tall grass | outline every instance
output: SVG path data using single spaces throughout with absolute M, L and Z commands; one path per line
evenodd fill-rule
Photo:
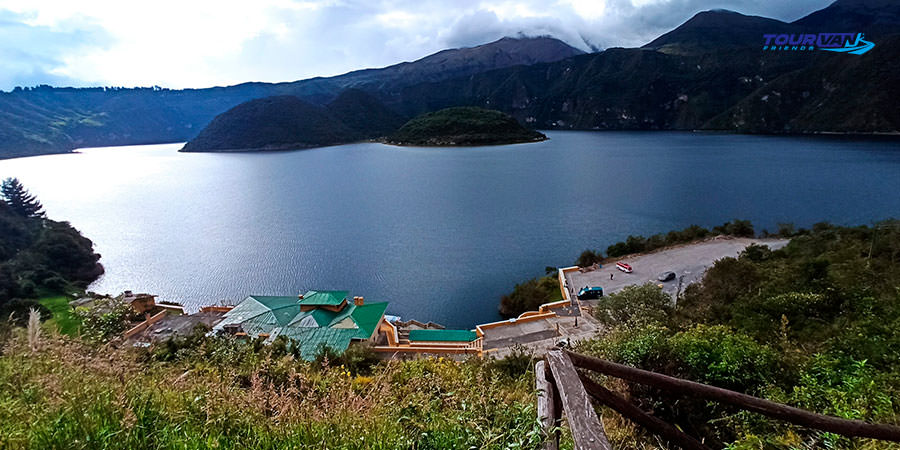
M 287 448 L 395 449 L 494 448 L 539 448 L 540 438 L 534 403 L 533 374 L 512 372 L 478 359 L 460 362 L 442 358 L 381 362 L 369 376 L 352 376 L 346 368 L 308 363 L 241 344 L 201 343 L 197 353 L 168 362 L 156 361 L 146 353 L 133 350 L 94 347 L 58 334 L 44 335 L 42 344 L 33 353 L 27 330 L 20 329 L 11 336 L 0 359 L 0 448 L 140 449 L 145 448 L 243 448 L 264 449 Z

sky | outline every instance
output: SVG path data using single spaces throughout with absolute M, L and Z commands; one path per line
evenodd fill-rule
M 551 0 L 487 1 L 461 0 L 258 0 L 241 2 L 229 0 L 157 0 L 149 3 L 130 0 L 0 0 L 0 90 L 43 84 L 58 86 L 155 86 L 181 88 L 229 85 L 249 81 L 290 81 L 318 76 L 331 76 L 358 69 L 384 66 L 417 59 L 444 49 L 475 46 L 507 36 L 553 36 L 583 50 L 640 46 L 682 23 L 698 11 L 724 9 L 790 21 L 827 6 L 833 0 Z

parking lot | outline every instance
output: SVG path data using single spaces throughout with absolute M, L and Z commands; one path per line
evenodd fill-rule
M 647 283 L 662 284 L 665 291 L 674 297 L 679 289 L 701 279 L 704 272 L 717 260 L 725 257 L 736 256 L 746 247 L 753 243 L 770 246 L 773 250 L 787 245 L 788 239 L 763 239 L 718 237 L 707 241 L 670 248 L 650 253 L 622 258 L 605 265 L 598 269 L 585 272 L 573 271 L 566 273 L 566 285 L 571 298 L 584 286 L 602 286 L 606 295 L 614 293 L 627 286 Z M 661 282 L 656 279 L 661 273 L 668 271 L 676 272 L 676 279 L 666 282 Z M 619 261 L 631 264 L 633 273 L 625 273 L 617 269 L 614 264 Z

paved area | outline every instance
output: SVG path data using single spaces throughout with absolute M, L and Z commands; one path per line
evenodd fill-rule
M 651 253 L 627 257 L 619 260 L 630 264 L 634 272 L 629 274 L 618 270 L 613 262 L 595 270 L 582 273 L 578 271 L 567 272 L 566 283 L 570 296 L 574 297 L 578 290 L 585 286 L 602 286 L 606 295 L 614 293 L 628 286 L 648 283 L 663 284 L 664 291 L 675 297 L 680 285 L 682 289 L 688 285 L 701 279 L 704 272 L 717 260 L 725 257 L 736 256 L 748 245 L 755 243 L 768 246 L 774 250 L 787 244 L 788 239 L 763 239 L 719 237 L 705 241 L 666 249 Z M 657 281 L 658 274 L 666 271 L 673 271 L 677 275 L 674 280 L 666 282 Z M 598 301 L 581 302 L 588 305 Z
M 531 322 L 515 323 L 508 326 L 493 328 L 485 330 L 484 343 L 485 355 L 497 358 L 502 358 L 508 355 L 516 348 L 520 348 L 535 355 L 542 355 L 562 342 L 574 342 L 578 340 L 594 337 L 601 326 L 595 319 L 585 313 L 578 316 L 559 316 Z

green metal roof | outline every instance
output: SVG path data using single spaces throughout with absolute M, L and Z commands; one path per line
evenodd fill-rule
M 358 306 L 350 302 L 340 311 L 332 311 L 322 308 L 314 308 L 308 311 L 301 311 L 301 305 L 305 304 L 297 297 L 289 296 L 250 296 L 234 308 L 226 313 L 222 324 L 231 323 L 240 323 L 244 331 L 253 337 L 262 333 L 270 334 L 270 340 L 282 335 L 291 339 L 299 346 L 303 359 L 313 360 L 323 344 L 341 354 L 349 345 L 351 339 L 368 339 L 373 335 L 386 310 L 387 302 L 374 303 Z M 308 299 L 316 306 L 340 305 L 347 296 L 347 291 L 311 291 L 304 296 L 304 300 Z M 342 328 L 334 328 L 342 322 L 347 322 L 348 317 L 351 322 L 345 323 Z
M 384 315 L 388 302 L 377 302 L 355 307 L 352 312 L 352 317 L 358 328 L 358 332 L 355 338 L 362 339 L 369 339 L 373 334 Z
M 252 298 L 267 308 L 271 311 L 278 325 L 285 326 L 300 312 L 299 298 L 294 296 L 254 296 Z
M 469 342 L 474 341 L 477 337 L 476 332 L 469 330 L 456 330 L 434 329 L 428 329 L 424 330 L 409 330 L 409 341 L 428 342 Z
M 299 348 L 301 358 L 308 361 L 314 360 L 321 347 L 326 346 L 338 353 L 342 353 L 346 350 L 357 331 L 356 329 L 314 328 L 302 327 L 286 327 L 281 330 L 280 335 L 285 336 L 292 339 Z
M 304 306 L 336 306 L 341 304 L 347 297 L 350 291 L 309 291 L 304 294 L 300 304 Z

